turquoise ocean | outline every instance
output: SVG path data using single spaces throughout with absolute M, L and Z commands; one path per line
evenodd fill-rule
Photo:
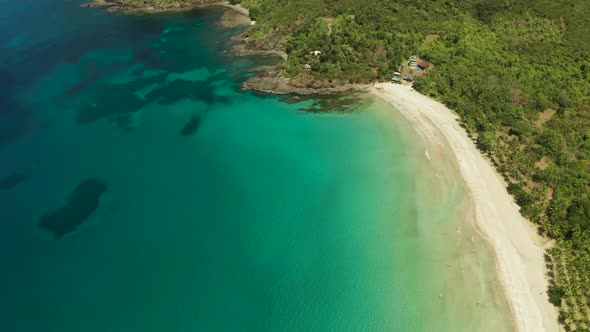
M 357 102 L 330 110 L 335 98 L 287 98 L 240 91 L 239 86 L 254 67 L 275 62 L 272 58 L 227 56 L 228 40 L 241 30 L 219 27 L 220 9 L 142 16 L 113 15 L 101 9 L 80 8 L 80 1 L 44 0 L 0 1 L 0 192 L 0 331 L 9 331 L 442 331 L 510 331 L 509 311 L 497 284 L 492 252 L 470 227 L 469 199 L 452 165 L 435 167 L 424 156 L 424 145 L 410 124 L 387 106 L 362 95 Z M 67 220 L 60 234 L 56 220 Z

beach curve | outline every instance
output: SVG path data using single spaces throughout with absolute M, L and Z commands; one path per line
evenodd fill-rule
M 370 89 L 371 93 L 385 101 L 403 114 L 414 126 L 428 147 L 439 149 L 452 154 L 473 202 L 475 214 L 475 227 L 491 245 L 496 257 L 496 265 L 501 285 L 511 309 L 515 329 L 520 332 L 551 332 L 560 330 L 558 323 L 557 310 L 550 304 L 546 293 L 548 284 L 545 276 L 544 255 L 546 243 L 536 232 L 535 227 L 520 214 L 518 206 L 507 192 L 505 182 L 492 166 L 482 155 L 465 131 L 459 124 L 457 115 L 441 103 L 421 94 L 407 86 L 388 83 L 378 83 Z

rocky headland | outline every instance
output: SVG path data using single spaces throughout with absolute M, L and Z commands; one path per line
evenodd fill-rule
M 192 10 L 197 8 L 220 7 L 228 8 L 220 19 L 219 24 L 227 28 L 252 25 L 256 23 L 249 18 L 249 10 L 239 5 L 233 5 L 226 1 L 210 0 L 184 0 L 163 2 L 158 0 L 92 0 L 82 5 L 84 7 L 104 7 L 110 12 L 134 15 L 153 14 L 157 13 Z M 329 94 L 353 91 L 366 91 L 368 86 L 357 84 L 345 84 L 341 82 L 318 79 L 308 73 L 304 73 L 292 78 L 285 75 L 281 68 L 281 61 L 277 61 L 277 65 L 260 67 L 251 70 L 259 74 L 244 81 L 241 87 L 245 90 L 256 90 L 264 93 L 281 94 L 287 94 L 292 93 L 305 95 L 312 94 Z M 230 40 L 230 47 L 228 54 L 234 56 L 260 56 L 277 57 L 284 61 L 288 58 L 284 45 L 284 36 L 270 33 L 262 38 L 251 38 L 251 30 L 247 29 Z

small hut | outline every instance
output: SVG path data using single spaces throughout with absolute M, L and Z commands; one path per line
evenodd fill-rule
M 399 72 L 395 72 L 391 79 L 391 82 L 396 83 L 400 83 L 401 81 L 401 73 Z
M 304 70 L 307 71 L 311 71 L 312 67 L 311 69 L 311 65 L 307 64 L 304 65 Z
M 417 67 L 423 70 L 426 70 L 432 67 L 433 66 L 432 63 L 431 63 L 427 61 L 420 61 L 417 65 Z
M 322 52 L 318 50 L 314 50 L 316 51 L 312 51 L 310 54 L 317 57 L 318 56 L 322 54 Z

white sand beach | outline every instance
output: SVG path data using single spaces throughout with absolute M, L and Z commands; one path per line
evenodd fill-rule
M 519 208 L 507 191 L 505 181 L 496 172 L 490 162 L 484 158 L 457 120 L 458 116 L 442 104 L 413 90 L 409 86 L 387 83 L 374 85 L 370 92 L 384 100 L 402 113 L 416 128 L 425 141 L 426 146 L 435 150 L 445 151 L 449 158 L 454 158 L 471 197 L 476 217 L 475 226 L 490 243 L 496 255 L 496 264 L 500 281 L 512 310 L 515 328 L 520 332 L 551 332 L 560 330 L 557 318 L 557 310 L 547 301 L 547 282 L 545 277 L 544 256 L 546 241 L 537 235 L 534 225 L 520 215 Z M 436 154 L 429 154 L 430 162 L 437 163 Z

